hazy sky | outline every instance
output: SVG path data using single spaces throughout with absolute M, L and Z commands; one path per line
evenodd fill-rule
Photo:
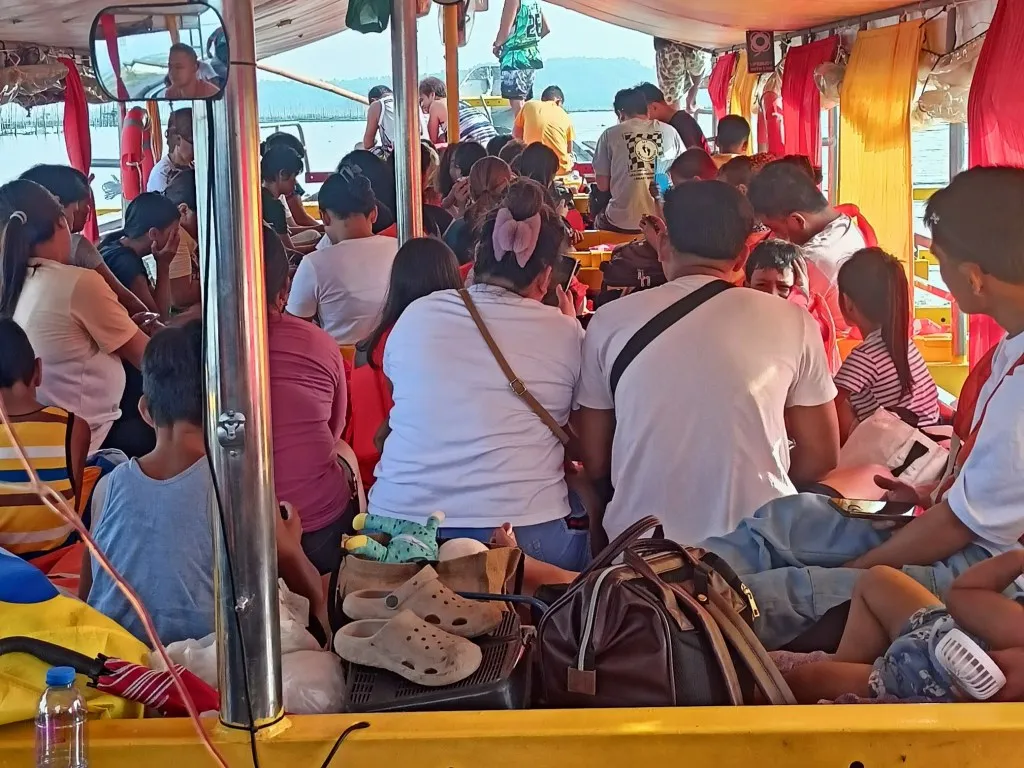
M 269 58 L 266 62 L 295 72 L 324 79 L 358 78 L 390 73 L 390 28 L 385 33 L 365 35 L 348 31 L 290 52 Z M 546 58 L 585 56 L 608 58 L 622 57 L 634 59 L 653 66 L 654 54 L 652 41 L 649 36 L 593 19 L 578 13 L 545 3 L 543 9 L 552 31 L 542 44 L 542 55 Z M 490 10 L 477 14 L 468 44 L 460 50 L 460 69 L 493 61 L 491 46 L 496 35 L 501 13 L 501 0 L 490 0 Z M 421 72 L 438 72 L 444 68 L 443 50 L 438 24 L 438 7 L 435 3 L 430 15 L 418 21 L 419 68 Z

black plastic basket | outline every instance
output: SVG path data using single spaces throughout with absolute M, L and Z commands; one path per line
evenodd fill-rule
M 475 640 L 482 650 L 482 662 L 477 671 L 467 679 L 449 686 L 427 687 L 410 682 L 389 671 L 355 664 L 345 663 L 346 691 L 345 712 L 471 711 L 524 709 L 530 704 L 532 679 L 532 644 L 526 641 L 518 618 L 514 612 L 504 612 L 502 624 L 490 634 Z

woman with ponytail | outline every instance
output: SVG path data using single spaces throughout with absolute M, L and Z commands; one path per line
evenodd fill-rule
M 444 235 L 444 240 L 454 252 L 461 267 L 473 261 L 482 226 L 487 215 L 497 207 L 506 193 L 513 176 L 510 167 L 501 159 L 489 156 L 476 161 L 469 173 L 470 204 L 462 217 L 455 220 Z
M 88 422 L 91 430 L 90 454 L 102 447 L 115 421 L 121 416 L 119 402 L 125 387 L 125 373 L 121 360 L 138 368 L 148 338 L 131 319 L 99 272 L 70 266 L 71 232 L 59 201 L 42 186 L 28 180 L 15 180 L 0 187 L 0 317 L 11 317 L 23 328 L 42 363 L 43 373 L 38 395 L 40 402 L 68 410 Z
M 844 441 L 857 425 L 881 407 L 893 412 L 917 426 L 935 425 L 939 418 L 937 388 L 919 351 L 910 338 L 911 315 L 909 286 L 904 267 L 896 258 L 879 248 L 866 248 L 854 253 L 841 267 L 837 278 L 841 311 L 847 323 L 859 329 L 864 340 L 846 359 L 834 379 L 839 393 L 837 400 L 841 437 Z
M 467 537 L 485 541 L 506 521 L 514 525 L 520 546 L 536 558 L 575 570 L 588 560 L 588 539 L 581 511 L 574 518 L 565 478 L 563 445 L 546 423 L 510 385 L 469 309 L 475 310 L 513 374 L 560 426 L 567 423 L 580 373 L 583 333 L 570 300 L 558 289 L 562 311 L 542 304 L 557 257 L 568 247 L 559 216 L 545 203 L 545 189 L 531 180 L 519 180 L 512 185 L 502 203 L 485 218 L 476 257 L 475 284 L 466 291 L 440 290 L 411 303 L 395 324 L 384 349 L 383 370 L 392 390 L 394 405 L 379 435 L 385 438 L 368 506 L 374 514 L 425 522 L 434 511 L 444 511 L 443 538 Z

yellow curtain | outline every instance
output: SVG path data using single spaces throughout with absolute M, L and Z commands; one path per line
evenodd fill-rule
M 842 85 L 840 105 L 841 120 L 839 150 L 839 202 L 856 204 L 875 230 L 880 245 L 909 265 L 912 258 L 913 244 L 910 126 L 910 104 L 914 93 L 923 33 L 922 20 L 914 20 L 882 28 L 860 32 L 855 41 Z
M 155 161 L 163 157 L 163 134 L 158 103 L 154 101 L 150 101 L 145 104 L 149 117 L 151 134 L 152 150 Z
M 741 51 L 736 64 L 730 92 L 729 105 L 729 113 L 743 116 L 753 128 L 752 111 L 754 93 L 761 75 L 748 73 L 747 68 L 747 55 L 745 51 Z M 748 150 L 748 154 L 752 153 L 757 145 L 752 135 Z

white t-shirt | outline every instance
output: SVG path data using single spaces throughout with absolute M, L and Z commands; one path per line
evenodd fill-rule
M 374 236 L 344 241 L 306 255 L 301 261 L 294 277 L 287 307 L 289 313 L 303 318 L 318 317 L 323 328 L 341 345 L 353 345 L 370 335 L 377 321 L 388 289 L 391 269 L 397 250 L 397 239 L 388 237 Z
M 615 494 L 605 513 L 604 527 L 611 538 L 645 515 L 659 516 L 667 537 L 686 545 L 726 533 L 768 501 L 797 492 L 789 478 L 789 449 L 783 411 L 790 406 L 820 406 L 836 397 L 817 326 L 807 312 L 776 297 L 737 287 L 713 298 L 661 334 L 624 370 L 613 401 L 609 380 L 613 364 L 629 339 L 655 315 L 714 278 L 690 276 L 610 302 L 596 313 L 587 329 L 578 406 L 617 412 L 611 471 Z
M 975 534 L 977 543 L 994 555 L 1019 547 L 1019 540 L 1024 534 L 1024 367 L 1018 368 L 1011 376 L 1005 374 L 1024 354 L 1024 332 L 1014 337 L 1001 341 L 993 359 L 991 375 L 980 391 L 974 414 L 973 429 L 984 412 L 984 418 L 973 448 L 946 497 L 947 502 L 956 516 Z
M 837 331 L 843 332 L 849 329 L 840 307 L 837 279 L 840 267 L 855 252 L 866 247 L 864 237 L 856 223 L 848 216 L 842 214 L 801 247 L 808 266 L 808 282 L 810 290 L 821 295 L 826 301 L 832 314 Z
M 384 372 L 392 383 L 394 404 L 389 417 L 390 428 L 368 503 L 372 513 L 423 521 L 434 510 L 445 512 L 444 526 L 494 528 L 507 521 L 522 527 L 567 517 L 570 512 L 564 473 L 564 449 L 547 426 L 512 390 L 457 292 L 449 289 L 417 300 L 404 312 L 388 338 L 384 354 Z M 553 308 L 496 287 L 477 285 L 469 289 L 483 319 L 510 366 L 558 423 L 567 423 L 580 373 L 582 330 L 578 323 Z
M 37 356 L 43 361 L 43 375 L 38 397 L 41 402 L 57 405 L 85 420 L 91 428 L 90 454 L 99 449 L 113 424 L 121 415 L 119 405 L 125 384 L 125 375 L 121 360 L 114 353 L 131 339 L 139 331 L 99 272 L 43 260 L 33 260 L 13 318 L 26 332 Z
M 171 160 L 169 156 L 165 156 L 156 162 L 150 174 L 147 184 L 146 192 L 154 192 L 163 193 L 176 176 L 181 173 L 184 169 L 174 164 Z

